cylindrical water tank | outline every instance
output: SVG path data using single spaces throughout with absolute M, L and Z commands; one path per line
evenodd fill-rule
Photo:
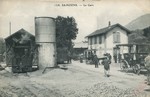
M 55 38 L 56 34 L 55 27 L 56 29 L 55 24 L 54 18 L 48 17 L 35 17 L 35 32 L 36 42 L 39 42 L 37 43 L 42 42 L 56 42 L 56 36 Z
M 55 27 L 56 29 L 55 22 L 54 18 L 48 17 L 35 17 L 35 36 L 36 44 L 38 44 L 38 62 L 39 68 L 43 68 L 41 69 L 48 67 L 55 67 L 56 65 L 56 34 Z

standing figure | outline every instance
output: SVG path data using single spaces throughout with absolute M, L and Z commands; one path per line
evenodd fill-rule
M 150 85 L 150 52 L 149 54 L 145 59 L 145 66 L 147 70 L 147 84 Z
M 89 59 L 90 59 L 90 64 L 93 64 L 94 62 L 94 54 L 92 52 Z
M 122 57 L 120 53 L 119 52 L 118 57 L 118 61 L 120 64 Z
M 98 68 L 99 61 L 97 56 L 98 55 L 94 54 L 93 59 L 94 65 L 95 63 L 95 68 Z
M 69 50 L 68 55 L 68 63 L 72 63 L 71 60 L 72 60 L 71 57 L 71 52 Z
M 80 54 L 80 63 L 83 63 L 83 54 Z
M 114 57 L 114 60 L 116 64 L 117 62 L 117 55 L 112 56 Z
M 104 66 L 104 75 L 107 77 L 109 77 L 110 67 L 110 63 L 111 63 L 108 57 L 106 57 L 102 62 L 102 63 Z

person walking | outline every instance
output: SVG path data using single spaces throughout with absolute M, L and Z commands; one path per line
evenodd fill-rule
M 109 77 L 110 75 L 109 76 L 110 70 L 110 63 L 111 63 L 107 55 L 106 57 L 102 62 L 102 63 L 104 66 L 104 75 L 105 77 Z

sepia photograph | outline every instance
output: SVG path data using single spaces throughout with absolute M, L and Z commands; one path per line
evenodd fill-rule
M 150 0 L 0 0 L 0 97 L 150 97 Z

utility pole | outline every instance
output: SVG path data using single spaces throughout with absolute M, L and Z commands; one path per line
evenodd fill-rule
M 9 35 L 11 35 L 11 22 L 9 22 Z

